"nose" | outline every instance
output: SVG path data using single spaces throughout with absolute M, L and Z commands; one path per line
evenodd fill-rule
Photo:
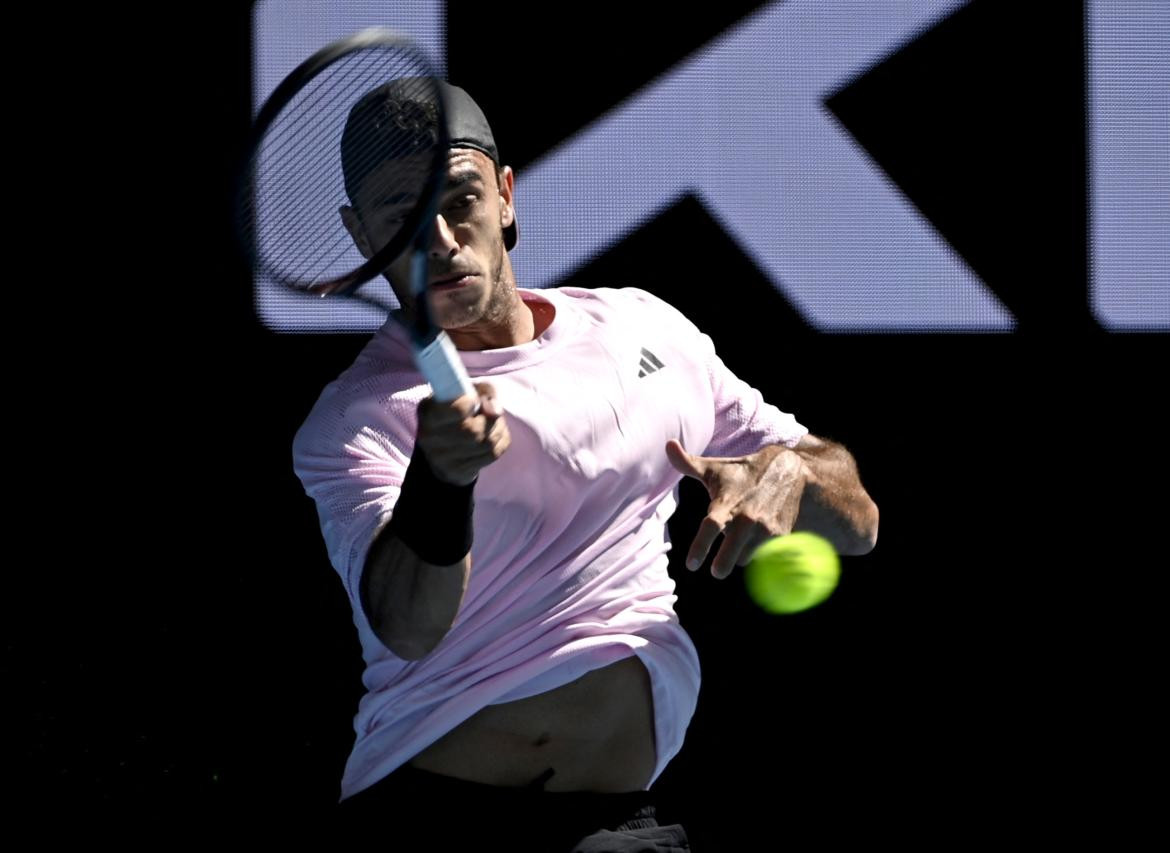
M 438 259 L 451 256 L 458 249 L 458 245 L 449 226 L 442 215 L 438 214 L 435 218 L 429 254 L 431 258 Z

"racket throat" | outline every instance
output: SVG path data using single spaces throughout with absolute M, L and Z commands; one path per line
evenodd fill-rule
M 415 346 L 415 359 L 420 371 L 432 388 L 435 398 L 442 402 L 450 402 L 463 395 L 477 396 L 475 390 L 458 355 L 455 345 L 447 334 L 440 330 L 428 344 Z

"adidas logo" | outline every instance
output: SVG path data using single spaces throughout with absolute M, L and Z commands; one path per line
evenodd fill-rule
M 640 364 L 641 369 L 638 374 L 639 378 L 643 377 L 660 369 L 665 366 L 655 355 L 643 347 L 641 351 L 642 358 Z

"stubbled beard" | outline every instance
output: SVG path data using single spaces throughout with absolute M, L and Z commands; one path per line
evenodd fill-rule
M 435 316 L 432 310 L 432 321 L 444 320 L 460 322 L 460 326 L 450 327 L 456 330 L 473 322 L 484 321 L 494 324 L 503 324 L 507 319 L 513 296 L 513 287 L 506 283 L 504 277 L 504 258 L 505 250 L 502 226 L 496 237 L 492 263 L 484 275 L 485 281 L 490 290 L 488 301 L 479 315 L 468 315 L 463 313 L 464 307 L 460 306 L 444 317 Z
M 491 294 L 482 314 L 478 317 L 467 320 L 464 325 L 478 319 L 484 319 L 494 322 L 501 322 L 506 318 L 512 298 L 514 287 L 506 284 L 504 278 L 504 257 L 506 253 L 502 226 L 495 241 L 494 260 L 493 268 L 487 272 L 486 277 L 491 289 Z M 409 289 L 399 292 L 390 276 L 386 273 L 385 278 L 390 286 L 405 314 L 405 319 L 413 320 L 415 312 L 415 300 Z M 428 301 L 431 315 L 431 323 L 440 320 Z
M 496 321 L 502 321 L 505 317 L 512 300 L 512 288 L 505 284 L 503 275 L 504 265 L 504 250 L 503 232 L 501 228 L 496 243 L 495 262 L 494 269 L 491 273 L 491 283 L 492 293 L 485 314 L 490 319 Z

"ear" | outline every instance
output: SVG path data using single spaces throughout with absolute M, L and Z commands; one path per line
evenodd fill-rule
M 359 216 L 353 208 L 347 205 L 339 207 L 339 213 L 346 228 L 362 256 L 368 260 L 373 256 L 370 244 Z
M 513 224 L 514 220 L 513 194 L 514 186 L 514 174 L 511 166 L 504 166 L 498 176 L 501 216 L 501 227 L 506 228 Z

